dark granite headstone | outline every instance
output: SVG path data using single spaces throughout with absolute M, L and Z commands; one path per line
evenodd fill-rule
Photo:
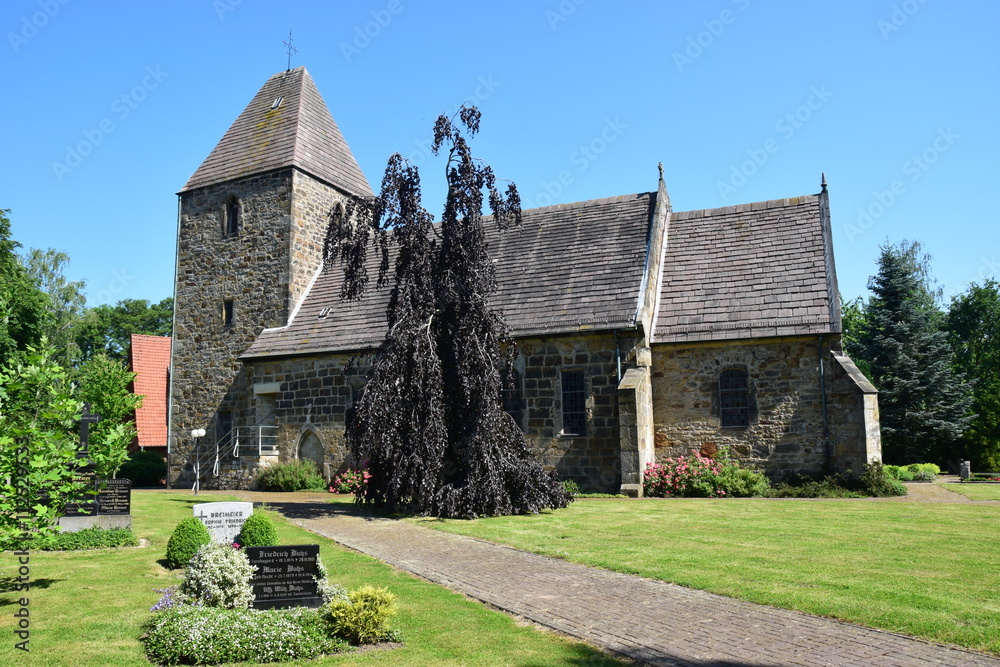
M 130 515 L 130 508 L 131 479 L 97 479 L 97 515 Z
M 323 602 L 315 579 L 318 575 L 318 545 L 289 545 L 291 546 L 247 547 L 246 552 L 251 564 L 257 567 L 252 582 L 255 597 L 253 608 L 260 609 L 295 607 L 320 607 Z

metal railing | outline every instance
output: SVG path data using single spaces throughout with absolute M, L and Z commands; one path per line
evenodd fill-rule
M 277 433 L 277 426 L 261 425 L 255 425 L 246 427 L 237 427 L 233 448 L 233 456 L 238 457 L 242 448 L 246 448 L 251 451 L 255 451 L 257 456 L 274 455 L 278 454 Z

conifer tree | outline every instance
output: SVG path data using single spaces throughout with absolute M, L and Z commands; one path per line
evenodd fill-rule
M 570 500 L 553 473 L 546 472 L 529 451 L 524 434 L 503 410 L 501 399 L 502 374 L 508 371 L 516 349 L 500 313 L 489 306 L 497 285 L 493 265 L 488 255 L 482 211 L 485 190 L 495 223 L 502 230 L 520 223 L 520 199 L 513 183 L 501 194 L 491 167 L 473 157 L 461 126 L 472 136 L 478 132 L 480 114 L 476 108 L 461 108 L 458 123 L 442 115 L 435 124 L 433 151 L 447 150 L 446 178 L 448 193 L 440 226 L 421 205 L 419 173 L 398 154 L 390 158 L 378 199 L 351 199 L 342 218 L 331 221 L 324 255 L 328 264 L 339 258 L 346 270 L 342 298 L 359 299 L 368 288 L 367 259 L 369 248 L 381 254 L 378 285 L 387 285 L 391 245 L 395 255 L 394 283 L 387 312 L 388 332 L 375 360 L 346 439 L 356 460 L 369 462 L 371 477 L 359 501 L 390 509 L 452 517 L 471 517 L 526 513 L 565 506 Z
M 958 456 L 957 443 L 971 421 L 968 411 L 971 402 L 970 387 L 961 374 L 954 371 L 952 351 L 941 325 L 944 319 L 929 285 L 929 256 L 922 255 L 919 243 L 902 243 L 897 246 L 886 245 L 881 247 L 877 274 L 868 281 L 872 296 L 866 305 L 865 328 L 860 337 L 860 344 L 868 361 L 874 383 L 878 389 L 884 459 L 888 463 L 945 462 Z

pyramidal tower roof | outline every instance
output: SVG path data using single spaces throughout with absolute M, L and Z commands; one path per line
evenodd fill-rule
M 305 66 L 272 75 L 184 186 L 182 192 L 280 168 L 296 167 L 351 194 L 370 195 L 372 191 Z

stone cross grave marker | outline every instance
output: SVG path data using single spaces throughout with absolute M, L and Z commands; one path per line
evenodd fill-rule
M 89 428 L 90 424 L 97 424 L 102 418 L 100 414 L 90 412 L 90 404 L 85 402 L 83 406 L 80 422 L 80 448 L 77 454 L 77 458 L 85 458 L 89 459 Z
M 253 502 L 213 502 L 193 505 L 193 514 L 202 521 L 214 541 L 229 544 L 233 543 L 240 532 L 245 521 L 253 512 Z

